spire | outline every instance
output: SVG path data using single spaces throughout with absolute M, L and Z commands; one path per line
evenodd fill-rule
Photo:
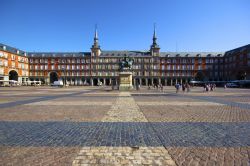
M 156 24 L 154 22 L 154 27 L 153 40 L 153 45 L 156 46 L 157 46 L 157 42 L 156 31 Z
M 153 38 L 156 38 L 156 24 L 154 22 L 154 33 Z
M 159 46 L 157 43 L 156 30 L 156 24 L 154 24 L 154 28 L 153 39 L 153 43 L 152 43 L 150 51 L 151 51 L 151 55 L 156 56 L 160 55 L 159 54 L 160 47 Z
M 97 23 L 95 26 L 95 35 L 94 39 L 97 39 L 98 41 L 98 36 L 97 27 Z
M 97 25 L 95 25 L 95 31 L 94 38 L 94 42 L 91 48 L 92 54 L 92 55 L 97 56 L 99 56 L 101 54 L 101 50 L 98 42 L 98 38 Z

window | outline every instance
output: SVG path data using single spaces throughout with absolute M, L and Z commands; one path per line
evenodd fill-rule
M 0 74 L 4 74 L 4 69 L 2 68 L 0 68 Z
M 15 60 L 15 55 L 11 55 L 11 60 Z

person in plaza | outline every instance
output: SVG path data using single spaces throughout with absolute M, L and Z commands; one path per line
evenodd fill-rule
M 213 85 L 211 83 L 210 85 L 210 91 L 213 91 L 214 89 Z
M 216 84 L 213 84 L 214 90 L 216 89 Z
M 187 92 L 190 92 L 190 85 L 188 83 L 186 84 Z
M 203 87 L 203 92 L 207 91 L 206 90 L 206 86 L 208 85 L 204 84 Z
M 176 90 L 176 94 L 177 93 L 179 92 L 180 84 L 178 82 L 175 86 Z
M 186 87 L 186 85 L 182 85 L 182 90 L 184 94 Z
M 160 91 L 163 92 L 163 85 L 161 84 L 159 84 Z

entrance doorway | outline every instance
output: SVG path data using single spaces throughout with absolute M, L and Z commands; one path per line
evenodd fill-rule
M 9 73 L 9 80 L 13 80 L 18 81 L 18 74 L 15 70 L 11 70 Z
M 54 81 L 58 81 L 58 76 L 56 72 L 51 72 L 50 75 L 50 83 L 54 83 Z

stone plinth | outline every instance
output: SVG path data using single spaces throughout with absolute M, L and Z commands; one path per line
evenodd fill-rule
M 119 90 L 123 91 L 127 91 L 132 89 L 133 88 L 132 83 L 132 72 L 128 71 L 122 71 L 124 72 L 120 72 L 119 75 Z

